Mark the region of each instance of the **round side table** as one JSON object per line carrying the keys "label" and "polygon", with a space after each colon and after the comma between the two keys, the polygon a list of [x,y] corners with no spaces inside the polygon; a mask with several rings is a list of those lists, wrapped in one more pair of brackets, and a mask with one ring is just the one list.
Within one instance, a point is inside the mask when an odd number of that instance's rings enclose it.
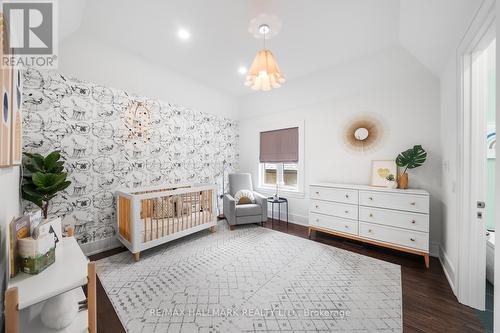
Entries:
{"label": "round side table", "polygon": [[282,197],[274,198],[276,197],[268,197],[267,199],[268,203],[271,203],[272,205],[272,217],[271,224],[272,222],[272,227],[273,229],[274,213],[274,205],[277,204],[278,206],[278,220],[282,219],[281,218],[281,204],[286,204],[286,216],[287,228],[288,226],[288,201],[286,198]]}

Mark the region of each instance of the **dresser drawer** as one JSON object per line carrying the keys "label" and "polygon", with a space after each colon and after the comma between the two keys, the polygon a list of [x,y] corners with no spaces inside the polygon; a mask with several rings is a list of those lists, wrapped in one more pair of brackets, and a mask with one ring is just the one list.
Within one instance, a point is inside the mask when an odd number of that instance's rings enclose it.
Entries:
{"label": "dresser drawer", "polygon": [[363,222],[359,222],[359,236],[383,242],[415,249],[428,252],[429,242],[428,233],[419,232],[384,226],[377,225]]}
{"label": "dresser drawer", "polygon": [[352,235],[358,235],[358,222],[346,219],[330,216],[321,215],[321,214],[310,213],[309,218],[309,225],[312,226],[326,229]]}
{"label": "dresser drawer", "polygon": [[424,213],[429,213],[429,196],[415,195],[400,193],[388,193],[373,191],[360,191],[359,195],[360,201],[360,205],[365,206],[384,208],[408,211]]}
{"label": "dresser drawer", "polygon": [[425,214],[406,212],[394,210],[381,209],[369,207],[360,206],[359,213],[359,219],[362,221],[376,223],[378,224],[408,229],[425,232],[429,232],[429,215]]}
{"label": "dresser drawer", "polygon": [[358,206],[356,205],[345,204],[333,202],[324,201],[316,200],[311,200],[310,207],[310,212],[319,213],[328,215],[332,215],[338,217],[351,219],[356,220],[358,219]]}
{"label": "dresser drawer", "polygon": [[316,199],[329,201],[333,201],[343,203],[354,204],[358,204],[358,191],[354,190],[338,188],[330,188],[315,186],[310,186],[310,195],[311,199]]}

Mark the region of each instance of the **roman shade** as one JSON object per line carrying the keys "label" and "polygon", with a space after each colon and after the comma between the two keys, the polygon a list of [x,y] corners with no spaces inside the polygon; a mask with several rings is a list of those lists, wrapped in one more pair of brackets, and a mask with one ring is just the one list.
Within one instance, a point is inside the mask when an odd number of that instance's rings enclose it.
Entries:
{"label": "roman shade", "polygon": [[260,134],[260,163],[275,163],[294,162],[298,162],[298,127],[292,127],[294,128],[289,128],[270,131],[262,132]]}

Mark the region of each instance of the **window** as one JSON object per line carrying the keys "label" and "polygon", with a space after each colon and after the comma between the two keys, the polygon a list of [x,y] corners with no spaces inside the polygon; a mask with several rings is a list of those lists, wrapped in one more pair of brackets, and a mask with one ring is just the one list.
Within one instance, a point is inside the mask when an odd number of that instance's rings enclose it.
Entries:
{"label": "window", "polygon": [[269,130],[260,132],[260,154],[259,159],[260,163],[259,176],[259,183],[260,187],[269,189],[269,191],[275,191],[277,184],[280,190],[299,192],[302,191],[301,171],[303,166],[299,160],[299,129],[298,125],[286,128]]}
{"label": "window", "polygon": [[280,189],[289,190],[298,190],[298,163],[261,163],[261,178],[260,185],[263,187],[275,187],[278,181]]}

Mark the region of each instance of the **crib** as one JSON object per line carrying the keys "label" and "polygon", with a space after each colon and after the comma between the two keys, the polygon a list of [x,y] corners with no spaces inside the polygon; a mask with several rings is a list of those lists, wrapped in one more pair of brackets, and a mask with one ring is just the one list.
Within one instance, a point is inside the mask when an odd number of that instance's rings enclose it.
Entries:
{"label": "crib", "polygon": [[115,192],[117,200],[117,210],[118,238],[123,244],[134,256],[137,262],[140,257],[140,252],[156,246],[208,228],[214,233],[217,221],[216,210],[216,185],[204,185],[188,184],[186,185],[166,186],[155,188],[136,190],[129,192],[119,190]]}

